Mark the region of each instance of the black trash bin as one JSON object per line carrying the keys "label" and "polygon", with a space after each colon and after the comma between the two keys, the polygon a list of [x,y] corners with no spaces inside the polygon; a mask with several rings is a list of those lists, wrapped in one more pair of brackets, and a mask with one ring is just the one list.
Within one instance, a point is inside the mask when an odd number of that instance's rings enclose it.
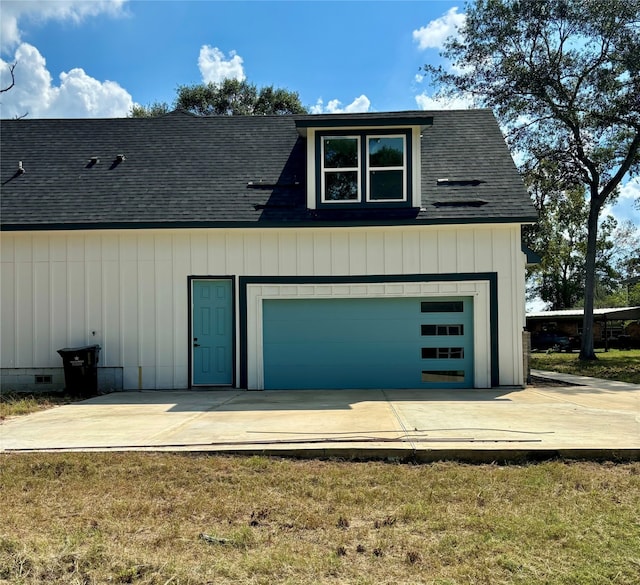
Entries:
{"label": "black trash bin", "polygon": [[65,381],[65,388],[68,393],[74,396],[87,397],[98,395],[98,385],[97,366],[99,358],[100,345],[91,345],[87,346],[74,348],[64,348],[57,351],[62,358],[64,367]]}

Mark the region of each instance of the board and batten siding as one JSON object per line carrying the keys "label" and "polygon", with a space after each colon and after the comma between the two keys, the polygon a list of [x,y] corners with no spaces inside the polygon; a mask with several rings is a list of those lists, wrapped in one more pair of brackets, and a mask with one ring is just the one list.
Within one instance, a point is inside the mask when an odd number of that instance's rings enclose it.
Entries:
{"label": "board and batten siding", "polygon": [[[100,367],[122,368],[124,389],[187,388],[189,366],[188,277],[291,276],[330,276],[476,273],[496,272],[498,281],[499,333],[499,381],[501,385],[521,385],[523,377],[521,333],[525,322],[524,291],[524,257],[520,248],[520,225],[505,225],[339,228],[120,230],[26,232],[5,232],[0,235],[2,266],[0,281],[1,337],[1,368],[49,368],[62,366],[57,349],[98,343],[101,347]],[[236,344],[240,343],[237,329]]]}

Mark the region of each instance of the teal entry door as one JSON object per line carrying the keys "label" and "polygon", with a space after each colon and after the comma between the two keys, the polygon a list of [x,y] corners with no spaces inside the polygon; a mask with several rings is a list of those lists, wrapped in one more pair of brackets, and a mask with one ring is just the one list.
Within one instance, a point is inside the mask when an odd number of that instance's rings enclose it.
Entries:
{"label": "teal entry door", "polygon": [[225,279],[192,280],[192,385],[231,385],[233,381],[233,290],[231,280]]}

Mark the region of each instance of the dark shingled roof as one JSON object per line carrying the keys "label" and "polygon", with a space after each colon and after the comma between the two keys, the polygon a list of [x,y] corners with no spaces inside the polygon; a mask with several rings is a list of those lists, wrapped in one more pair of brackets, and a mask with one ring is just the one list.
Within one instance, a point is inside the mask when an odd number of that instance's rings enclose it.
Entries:
{"label": "dark shingled roof", "polygon": [[[535,211],[519,177],[493,115],[488,109],[463,111],[405,112],[388,114],[405,125],[410,118],[419,122],[432,117],[432,126],[424,126],[422,137],[422,209],[338,210],[309,211],[306,207],[306,140],[297,129],[329,123],[331,116],[219,117],[197,117],[180,111],[158,118],[34,120],[2,120],[1,125],[1,225],[4,230],[130,227],[329,225],[343,224],[366,225],[450,223],[525,222],[536,220]],[[375,123],[387,115],[380,114],[340,114],[332,116],[338,125]]]}

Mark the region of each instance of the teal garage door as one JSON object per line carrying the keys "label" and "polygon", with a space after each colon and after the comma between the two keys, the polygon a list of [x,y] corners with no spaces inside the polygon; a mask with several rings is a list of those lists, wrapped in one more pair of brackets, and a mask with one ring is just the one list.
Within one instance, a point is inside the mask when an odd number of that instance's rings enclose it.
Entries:
{"label": "teal garage door", "polygon": [[263,340],[265,389],[468,388],[473,387],[473,305],[471,297],[429,299],[415,298],[278,299],[263,301]]}

